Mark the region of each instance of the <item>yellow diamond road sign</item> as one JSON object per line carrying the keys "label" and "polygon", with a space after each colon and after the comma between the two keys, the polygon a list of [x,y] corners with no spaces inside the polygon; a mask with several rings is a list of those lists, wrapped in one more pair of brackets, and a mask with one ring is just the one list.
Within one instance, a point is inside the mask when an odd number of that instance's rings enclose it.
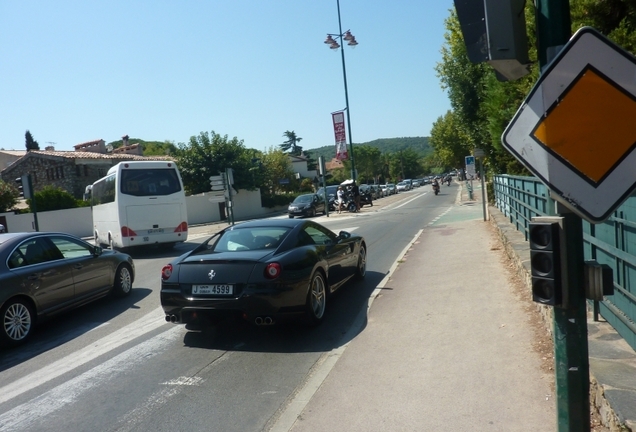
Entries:
{"label": "yellow diamond road sign", "polygon": [[590,222],[603,222],[636,188],[636,58],[591,28],[583,28],[576,33],[546,69],[504,132],[502,144],[551,189],[553,197]]}

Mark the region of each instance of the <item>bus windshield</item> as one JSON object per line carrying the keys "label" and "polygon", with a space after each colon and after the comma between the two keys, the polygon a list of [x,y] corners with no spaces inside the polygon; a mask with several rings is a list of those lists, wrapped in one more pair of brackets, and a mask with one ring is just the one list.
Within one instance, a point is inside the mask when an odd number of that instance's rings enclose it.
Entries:
{"label": "bus windshield", "polygon": [[121,193],[134,196],[161,196],[170,195],[181,191],[181,185],[175,169],[169,169],[156,168],[154,169],[132,170],[121,170]]}

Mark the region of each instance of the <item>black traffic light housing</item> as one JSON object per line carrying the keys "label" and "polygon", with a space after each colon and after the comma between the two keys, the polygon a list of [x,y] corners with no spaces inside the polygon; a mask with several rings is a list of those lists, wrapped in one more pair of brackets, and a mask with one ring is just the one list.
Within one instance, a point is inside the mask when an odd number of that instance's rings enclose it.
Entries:
{"label": "black traffic light housing", "polygon": [[565,279],[567,272],[562,268],[566,261],[564,231],[561,217],[535,217],[529,225],[529,236],[533,301],[546,305],[561,307],[567,307],[567,293]]}
{"label": "black traffic light housing", "polygon": [[32,198],[32,191],[30,177],[27,173],[21,177],[16,178],[16,182],[18,185],[19,197],[28,199]]}
{"label": "black traffic light housing", "polygon": [[466,47],[469,60],[474,63],[487,62],[494,68],[500,81],[515,80],[528,74],[530,61],[528,53],[528,43],[525,18],[525,8],[526,0],[454,0],[455,7]]}

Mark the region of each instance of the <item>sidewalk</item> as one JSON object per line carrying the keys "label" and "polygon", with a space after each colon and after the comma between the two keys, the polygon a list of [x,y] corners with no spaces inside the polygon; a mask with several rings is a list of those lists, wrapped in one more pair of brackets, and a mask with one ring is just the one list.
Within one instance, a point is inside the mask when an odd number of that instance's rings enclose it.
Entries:
{"label": "sidewalk", "polygon": [[[529,256],[523,235],[515,231],[496,208],[490,208],[490,223],[484,222],[479,185],[474,181],[475,190],[470,201],[464,188],[456,206],[427,227],[406,252],[388,280],[378,287],[371,298],[363,331],[348,344],[325,355],[306,384],[281,414],[271,432],[295,431],[552,431],[556,430],[554,376],[548,365],[554,360],[536,344],[539,339],[547,340],[548,353],[551,345],[534,303],[529,300],[529,288],[525,285],[524,266]],[[636,418],[630,411],[636,410],[636,394],[625,387],[636,380],[634,351],[621,339],[614,336],[606,323],[590,323],[590,361],[594,376],[604,376],[613,387],[602,384],[595,393],[612,396],[612,403],[621,402],[616,416],[606,403],[601,409],[605,421],[609,423]],[[509,259],[505,251],[511,251],[514,259]],[[599,427],[592,430],[609,430]]]}
{"label": "sidewalk", "polygon": [[541,360],[533,348],[534,332],[528,325],[524,306],[509,285],[510,276],[502,262],[501,246],[490,224],[484,223],[481,206],[469,202],[458,205],[426,228],[405,255],[373,301],[364,330],[348,344],[338,360],[291,426],[291,431],[538,431],[547,432],[555,430],[556,417],[550,376],[541,371]]}

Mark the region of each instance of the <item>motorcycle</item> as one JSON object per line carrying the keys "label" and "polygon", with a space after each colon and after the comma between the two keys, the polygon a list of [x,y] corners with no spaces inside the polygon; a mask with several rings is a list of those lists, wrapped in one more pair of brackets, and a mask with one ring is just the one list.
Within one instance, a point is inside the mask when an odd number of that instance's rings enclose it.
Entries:
{"label": "motorcycle", "polygon": [[372,197],[370,192],[365,192],[367,193],[361,193],[360,198],[360,207],[364,207],[362,206],[367,205],[373,206]]}
{"label": "motorcycle", "polygon": [[439,183],[433,183],[432,187],[435,195],[438,195],[440,191],[440,188]]}

